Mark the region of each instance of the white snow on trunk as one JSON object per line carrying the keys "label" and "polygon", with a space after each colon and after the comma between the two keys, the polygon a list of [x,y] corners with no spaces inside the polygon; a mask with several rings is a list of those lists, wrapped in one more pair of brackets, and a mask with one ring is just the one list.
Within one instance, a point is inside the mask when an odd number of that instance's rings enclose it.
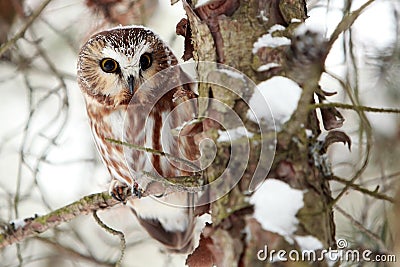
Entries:
{"label": "white snow on trunk", "polygon": [[297,212],[304,206],[303,197],[304,191],[291,188],[288,184],[276,179],[267,179],[254,194],[250,197],[250,203],[254,205],[254,217],[261,225],[263,229],[269,231],[277,233],[285,238],[289,243],[293,244],[293,233],[297,230],[298,220],[296,217]]}
{"label": "white snow on trunk", "polygon": [[296,242],[300,247],[301,250],[316,251],[314,250],[322,249],[323,247],[322,242],[321,244],[320,240],[315,237],[310,235],[306,236],[297,236],[297,234],[294,238]]}
{"label": "white snow on trunk", "polygon": [[290,45],[291,44],[291,40],[289,38],[285,37],[281,37],[277,36],[277,37],[272,36],[272,33],[276,31],[281,31],[285,29],[282,25],[274,25],[269,29],[267,34],[265,34],[258,38],[258,39],[253,45],[253,51],[252,49],[253,54],[256,54],[259,49],[265,47],[269,47],[273,48],[286,45]]}
{"label": "white snow on trunk", "polygon": [[[292,80],[282,76],[276,76],[274,77],[262,82],[257,85],[257,90],[250,99],[249,104],[252,110],[249,109],[247,116],[251,121],[257,122],[261,120],[268,122],[272,120],[270,111],[265,108],[265,103],[268,103],[271,110],[273,118],[278,126],[284,124],[291,116],[296,109],[302,90],[298,84]],[[253,114],[261,114],[256,116]]]}

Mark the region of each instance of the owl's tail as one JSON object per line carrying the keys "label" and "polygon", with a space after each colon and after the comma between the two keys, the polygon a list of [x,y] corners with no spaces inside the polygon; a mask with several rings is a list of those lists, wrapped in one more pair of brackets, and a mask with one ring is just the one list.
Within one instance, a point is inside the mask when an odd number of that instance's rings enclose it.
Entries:
{"label": "owl's tail", "polygon": [[194,223],[190,223],[187,228],[183,231],[167,231],[158,220],[154,219],[144,219],[137,217],[140,224],[146,229],[150,236],[158,241],[164,245],[170,252],[177,253],[189,253],[193,251],[194,247],[194,237],[193,239],[194,231]]}
{"label": "owl's tail", "polygon": [[[185,215],[176,217],[176,218],[168,216],[168,219],[165,219],[163,211],[159,210],[159,216],[157,216],[157,211],[154,211],[155,215],[150,217],[145,215],[135,208],[135,204],[132,205],[132,210],[142,227],[148,232],[150,236],[164,245],[170,252],[177,253],[191,253],[194,249],[195,241],[195,229],[197,218],[194,212],[194,194],[184,193],[187,197],[187,207],[172,207],[170,206],[166,209],[177,209],[181,215],[183,211]],[[172,230],[167,229],[171,227],[171,223],[182,225]],[[171,215],[176,212],[168,213]],[[177,194],[183,194],[181,192]],[[167,203],[162,205],[168,205]]]}

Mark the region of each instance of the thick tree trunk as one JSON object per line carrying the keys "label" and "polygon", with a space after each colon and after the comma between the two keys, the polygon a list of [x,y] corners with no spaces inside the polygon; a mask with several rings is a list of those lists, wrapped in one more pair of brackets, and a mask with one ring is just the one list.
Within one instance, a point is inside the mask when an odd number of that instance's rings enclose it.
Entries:
{"label": "thick tree trunk", "polygon": [[[260,66],[274,62],[278,66],[285,66],[287,47],[265,48],[253,53],[253,44],[274,25],[278,24],[287,28],[279,33],[290,38],[299,21],[303,21],[306,17],[305,1],[301,0],[252,0],[248,1],[228,0],[226,1],[212,1],[208,4],[195,8],[196,3],[184,3],[191,31],[191,41],[193,45],[193,57],[195,61],[209,61],[223,63],[241,71],[257,83],[276,75],[285,75],[285,70],[281,67],[272,68],[266,71],[257,71]],[[299,236],[311,236],[319,240],[324,248],[335,247],[335,228],[332,215],[331,196],[328,183],[329,172],[321,171],[326,163],[318,161],[312,151],[317,145],[316,137],[320,131],[315,115],[306,107],[297,108],[298,116],[294,115],[277,134],[277,142],[276,153],[268,176],[287,183],[290,187],[304,191],[303,197],[304,205],[297,213],[298,224],[295,234]],[[257,253],[267,245],[269,250],[300,250],[300,246],[295,242],[291,245],[283,236],[265,230],[258,221],[252,218],[253,209],[249,202],[249,183],[259,160],[260,145],[258,140],[250,139],[251,150],[249,163],[245,173],[239,183],[227,195],[211,203],[212,225],[205,231],[200,248],[189,258],[188,263],[192,266],[201,266],[196,255],[208,255],[211,261],[218,266],[239,266],[291,265],[300,263],[263,261],[257,258]],[[239,96],[228,93],[219,87],[212,84],[201,84],[199,91],[201,97],[213,97],[232,107],[249,128],[252,129],[251,123],[246,120],[247,107],[242,100],[250,97],[245,94]],[[213,165],[207,169],[207,177],[211,181],[223,172],[229,159],[230,150],[228,145],[218,144],[218,152]],[[321,73],[318,69],[315,79],[302,85],[303,88],[308,87],[308,92],[304,89],[300,101],[311,103],[314,93],[318,88],[318,81]],[[199,65],[198,73],[200,77],[206,79],[210,72],[221,68],[214,63],[214,70],[210,69],[209,64],[205,70]],[[214,125],[204,126],[210,136],[219,137]],[[308,138],[306,132],[307,128],[314,133],[314,138]],[[311,264],[317,266],[325,266],[324,262]],[[226,86],[235,86],[231,81]],[[263,164],[268,168],[268,160]],[[285,105],[284,98],[281,105]],[[212,112],[210,108],[205,112]],[[222,114],[219,118],[223,120]]]}

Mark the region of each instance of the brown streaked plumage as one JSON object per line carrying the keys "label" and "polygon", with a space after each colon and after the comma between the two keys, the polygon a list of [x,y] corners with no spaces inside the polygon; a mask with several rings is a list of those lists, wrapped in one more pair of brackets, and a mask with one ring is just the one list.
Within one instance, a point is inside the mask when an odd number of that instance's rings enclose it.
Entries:
{"label": "brown streaked plumage", "polygon": [[[192,103],[186,105],[177,112],[172,112],[177,105],[190,99],[194,99],[195,95],[187,85],[173,87],[172,90],[165,90],[170,83],[179,81],[184,74],[178,67],[154,80],[153,76],[177,64],[177,59],[163,41],[151,31],[142,27],[132,26],[130,27],[120,27],[98,33],[91,37],[81,49],[78,62],[78,82],[86,101],[87,111],[96,145],[103,161],[112,177],[110,192],[123,201],[124,188],[129,188],[134,191],[138,187],[145,191],[151,183],[145,174],[163,177],[177,177],[190,174],[194,171],[162,156],[133,149],[109,142],[106,138],[121,140],[138,146],[147,147],[160,151],[164,151],[181,158],[192,160],[197,158],[198,150],[192,137],[188,136],[183,137],[175,136],[172,130],[191,120],[196,113]],[[196,219],[193,214],[194,194],[176,191],[154,197],[150,196],[135,199],[128,202],[141,224],[153,237],[165,245],[171,252],[190,252],[193,248],[193,232]]]}

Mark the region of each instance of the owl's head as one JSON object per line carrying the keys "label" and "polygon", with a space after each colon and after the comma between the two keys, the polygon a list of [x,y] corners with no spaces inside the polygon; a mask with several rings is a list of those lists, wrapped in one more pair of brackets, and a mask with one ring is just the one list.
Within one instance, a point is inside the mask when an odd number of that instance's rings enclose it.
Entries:
{"label": "owl's head", "polygon": [[88,97],[105,105],[110,106],[127,105],[135,93],[144,95],[151,93],[144,90],[138,91],[139,87],[148,79],[158,72],[171,66],[177,64],[177,59],[165,43],[155,34],[151,30],[137,26],[131,26],[129,27],[121,27],[115,28],[95,34],[85,43],[80,52],[78,62],[78,82],[84,94]]}

